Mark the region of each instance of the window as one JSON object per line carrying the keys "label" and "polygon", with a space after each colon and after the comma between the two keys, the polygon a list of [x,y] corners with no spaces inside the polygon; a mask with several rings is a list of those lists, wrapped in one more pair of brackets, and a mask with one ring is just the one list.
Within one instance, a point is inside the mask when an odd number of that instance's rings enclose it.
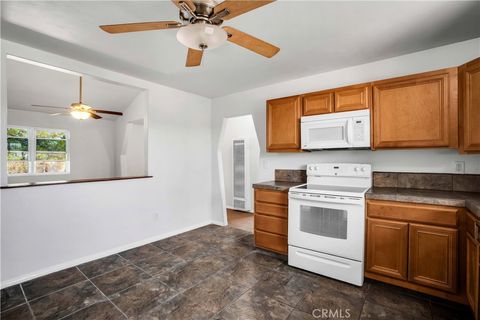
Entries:
{"label": "window", "polygon": [[31,174],[41,175],[48,174],[64,174],[69,173],[69,155],[68,151],[69,137],[69,132],[65,130],[53,129],[47,129],[20,127],[9,127],[7,130],[8,159],[8,175]]}

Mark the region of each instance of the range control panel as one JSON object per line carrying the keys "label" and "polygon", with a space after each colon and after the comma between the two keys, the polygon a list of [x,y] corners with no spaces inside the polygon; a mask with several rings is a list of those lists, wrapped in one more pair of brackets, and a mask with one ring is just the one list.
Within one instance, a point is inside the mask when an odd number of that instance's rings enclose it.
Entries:
{"label": "range control panel", "polygon": [[334,163],[321,163],[319,164],[311,164],[307,165],[307,176],[313,176],[352,177],[370,177],[372,173],[371,164],[363,164],[341,163],[342,164]]}

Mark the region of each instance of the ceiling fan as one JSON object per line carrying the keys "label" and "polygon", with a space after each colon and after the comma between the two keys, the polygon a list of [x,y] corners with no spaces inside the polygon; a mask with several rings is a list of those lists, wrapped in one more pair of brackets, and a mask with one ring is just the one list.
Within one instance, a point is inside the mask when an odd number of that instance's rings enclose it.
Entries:
{"label": "ceiling fan", "polygon": [[189,48],[186,61],[186,67],[192,67],[201,65],[203,53],[206,49],[212,49],[221,45],[227,40],[263,56],[270,58],[277,54],[280,48],[231,27],[220,27],[225,20],[228,20],[255,9],[275,1],[273,0],[226,0],[217,4],[215,0],[171,0],[179,9],[179,18],[183,23],[175,21],[163,21],[105,25],[100,26],[101,29],[112,34],[167,29],[179,29],[177,33],[177,40],[184,45]]}
{"label": "ceiling fan", "polygon": [[97,109],[83,103],[82,99],[83,95],[83,79],[80,75],[79,88],[79,101],[72,103],[70,107],[60,107],[44,105],[40,105],[32,104],[33,108],[34,107],[61,109],[68,110],[68,112],[63,112],[51,114],[53,116],[64,114],[70,114],[74,118],[80,120],[84,120],[89,118],[98,119],[102,118],[98,113],[108,114],[111,115],[121,116],[124,114],[121,112],[113,111]]}

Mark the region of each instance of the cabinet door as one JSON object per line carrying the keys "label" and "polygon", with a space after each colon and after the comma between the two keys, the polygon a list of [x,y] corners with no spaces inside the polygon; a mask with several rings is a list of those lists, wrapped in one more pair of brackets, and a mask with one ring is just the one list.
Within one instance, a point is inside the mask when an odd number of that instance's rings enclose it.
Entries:
{"label": "cabinet door", "polygon": [[479,284],[480,286],[479,277],[479,244],[471,235],[467,233],[467,242],[466,246],[467,250],[467,263],[466,286],[466,293],[468,302],[470,305],[474,315],[475,319],[478,319],[479,313]]}
{"label": "cabinet door", "polygon": [[367,221],[367,244],[366,248],[367,254],[366,271],[406,280],[407,278],[407,263],[408,241],[408,223],[368,218]]}
{"label": "cabinet door", "polygon": [[458,147],[458,106],[456,93],[457,89],[456,81],[457,77],[456,68],[452,68],[433,72],[376,82],[373,85],[373,140],[374,148],[425,147]]}
{"label": "cabinet door", "polygon": [[284,98],[271,100],[267,101],[267,151],[300,151],[300,126],[301,108],[300,97],[298,96]]}
{"label": "cabinet door", "polygon": [[462,93],[460,111],[460,149],[464,152],[480,152],[480,58],[479,58],[468,63],[464,66],[462,66],[461,89]]}
{"label": "cabinet door", "polygon": [[323,114],[330,113],[334,111],[334,96],[332,92],[320,92],[318,93],[310,94],[303,96],[303,116]]}
{"label": "cabinet door", "polygon": [[366,109],[370,108],[371,102],[371,85],[356,85],[335,90],[335,112],[351,111],[355,110]]}
{"label": "cabinet door", "polygon": [[451,292],[456,292],[457,278],[457,230],[455,229],[417,224],[410,224],[409,231],[409,281],[417,283],[426,286]]}

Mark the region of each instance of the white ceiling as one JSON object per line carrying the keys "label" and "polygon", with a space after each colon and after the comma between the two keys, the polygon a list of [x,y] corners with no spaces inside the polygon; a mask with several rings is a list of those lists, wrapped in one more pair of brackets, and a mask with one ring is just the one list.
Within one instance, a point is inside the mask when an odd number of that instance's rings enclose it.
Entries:
{"label": "white ceiling", "polygon": [[[50,69],[35,65],[14,60],[7,59],[7,108],[50,113],[62,112],[62,110],[47,108],[32,107],[32,104],[45,105],[61,107],[69,107],[71,103],[79,101],[79,77],[72,74]],[[124,111],[138,94],[141,90],[125,86],[103,81],[90,77],[84,77],[83,82],[83,101],[87,104],[95,108],[114,111]],[[118,117],[105,115],[105,120],[115,119]]]}
{"label": "white ceiling", "polygon": [[100,30],[97,25],[162,20],[175,20],[178,16],[177,8],[168,1],[84,1],[2,1],[2,37],[11,40],[68,56],[86,62],[209,97],[220,96],[264,85],[391,57],[470,39],[480,37],[480,2],[410,1],[389,2],[381,1],[372,2],[278,1],[225,22],[229,25],[279,46],[282,50],[270,60],[229,43],[205,53],[201,68],[184,68],[186,50],[176,39],[176,30],[166,30],[110,35]]}

